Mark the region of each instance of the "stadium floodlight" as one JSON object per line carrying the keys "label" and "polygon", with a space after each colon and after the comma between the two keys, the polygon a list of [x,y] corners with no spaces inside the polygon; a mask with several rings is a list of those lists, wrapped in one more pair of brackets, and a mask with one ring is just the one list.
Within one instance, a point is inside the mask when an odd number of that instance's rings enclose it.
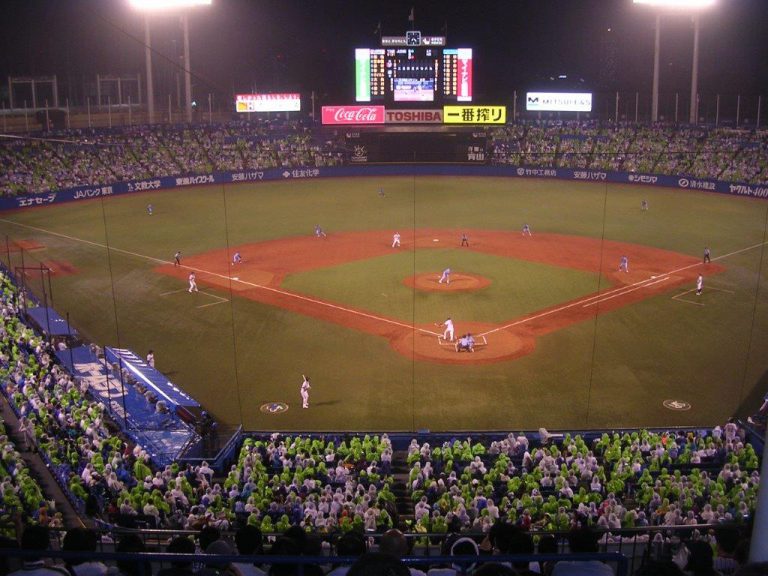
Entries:
{"label": "stadium floodlight", "polygon": [[[694,26],[694,37],[691,92],[691,100],[689,122],[694,125],[698,119],[698,93],[697,89],[698,79],[699,37],[700,30],[699,21],[699,11],[713,7],[718,0],[632,0],[636,4],[646,5],[654,8],[663,9],[678,10],[692,14]],[[652,107],[652,121],[658,121],[658,93],[659,71],[660,33],[660,13],[657,11],[656,15],[653,80]]]}
{"label": "stadium floodlight", "polygon": [[[186,119],[189,124],[192,120],[191,69],[190,61],[188,20],[186,10],[198,6],[208,6],[212,4],[212,0],[127,0],[133,8],[146,12],[166,12],[181,11],[181,17],[184,39],[184,58]],[[151,65],[151,53],[148,17],[145,21],[145,56],[147,71],[147,84],[148,118],[150,125],[153,121],[154,100]]]}
{"label": "stadium floodlight", "polygon": [[211,5],[213,0],[129,0],[129,4],[135,9],[152,11],[171,10],[178,10],[203,5]]}
{"label": "stadium floodlight", "polygon": [[710,7],[715,4],[716,0],[632,0],[636,4],[641,4],[648,5],[653,7],[662,8],[692,10]]}

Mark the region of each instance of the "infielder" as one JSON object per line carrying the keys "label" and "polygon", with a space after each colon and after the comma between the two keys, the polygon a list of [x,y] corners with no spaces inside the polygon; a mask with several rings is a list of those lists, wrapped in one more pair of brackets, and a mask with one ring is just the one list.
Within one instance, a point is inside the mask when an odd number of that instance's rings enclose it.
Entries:
{"label": "infielder", "polygon": [[703,275],[699,274],[696,281],[696,296],[700,296],[703,290]]}
{"label": "infielder", "polygon": [[303,379],[300,392],[302,400],[302,408],[307,409],[309,406],[309,391],[311,388],[310,382],[310,378],[305,375],[302,375]]}
{"label": "infielder", "polygon": [[327,238],[327,234],[323,231],[322,227],[318,224],[316,224],[315,229],[315,234],[316,238]]}
{"label": "infielder", "polygon": [[528,224],[526,222],[523,226],[522,231],[522,235],[525,236],[532,236],[532,233],[530,228]]}
{"label": "infielder", "polygon": [[628,271],[628,257],[625,255],[621,257],[619,265],[619,271],[629,272]]}
{"label": "infielder", "polygon": [[462,248],[464,246],[469,247],[468,237],[466,233],[462,233],[461,240],[461,244]]}
{"label": "infielder", "polygon": [[174,266],[180,266],[181,264],[181,251],[177,251],[174,255]]}
{"label": "infielder", "polygon": [[454,326],[453,320],[449,317],[442,324],[444,328],[443,340],[453,342],[455,337]]}
{"label": "infielder", "polygon": [[393,238],[392,247],[400,247],[401,243],[401,237],[400,233],[396,232],[395,234],[394,232]]}
{"label": "infielder", "polygon": [[199,291],[196,282],[196,275],[194,271],[190,273],[188,278],[189,282],[189,287],[188,292],[190,293]]}
{"label": "infielder", "polygon": [[439,284],[442,284],[444,281],[446,284],[450,284],[450,279],[451,269],[449,268],[445,268],[447,269],[444,269],[440,278],[438,281]]}
{"label": "infielder", "polygon": [[238,251],[234,253],[233,258],[233,264],[236,265],[241,263],[242,262],[242,258],[240,252]]}

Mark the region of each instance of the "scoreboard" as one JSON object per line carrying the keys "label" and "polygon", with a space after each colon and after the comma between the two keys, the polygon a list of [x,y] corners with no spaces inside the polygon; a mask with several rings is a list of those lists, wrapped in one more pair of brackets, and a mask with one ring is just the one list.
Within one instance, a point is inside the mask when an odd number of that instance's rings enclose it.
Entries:
{"label": "scoreboard", "polygon": [[472,101],[472,69],[473,57],[471,48],[448,48],[428,46],[381,48],[359,48],[355,50],[355,79],[356,91],[355,98],[357,102],[373,102],[386,104],[403,103],[428,103],[439,104]]}

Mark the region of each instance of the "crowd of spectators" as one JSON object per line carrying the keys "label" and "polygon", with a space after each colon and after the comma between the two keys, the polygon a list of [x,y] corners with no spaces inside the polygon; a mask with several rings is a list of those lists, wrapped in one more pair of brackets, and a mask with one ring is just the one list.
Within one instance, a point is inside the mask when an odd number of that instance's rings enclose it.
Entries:
{"label": "crowd of spectators", "polygon": [[0,194],[7,196],[43,193],[79,186],[101,186],[123,181],[210,173],[217,171],[263,170],[273,168],[316,167],[342,164],[343,156],[330,141],[322,140],[296,123],[281,124],[235,122],[224,125],[134,127],[108,130],[70,130],[52,135],[50,139],[14,140],[0,144],[0,161],[5,169],[0,175]]}
{"label": "crowd of spectators", "polygon": [[[348,161],[348,152],[320,130],[310,129],[297,122],[241,122],[185,126],[137,126],[124,128],[62,131],[44,139],[12,140],[0,144],[0,161],[5,169],[0,174],[0,194],[7,196],[44,193],[77,186],[102,186],[124,181],[211,173],[217,171],[232,171],[341,165]],[[513,123],[490,131],[488,155],[492,163],[535,167],[607,170],[684,176],[763,185],[768,182],[768,132],[661,125],[646,126],[633,124],[603,125],[593,121],[548,122]]]}
{"label": "crowd of spectators", "polygon": [[533,447],[526,436],[511,434],[503,440],[486,443],[456,440],[433,447],[413,441],[409,449],[409,487],[415,506],[415,521],[418,529],[428,532],[462,529],[487,530],[500,518],[528,529],[565,530],[577,524],[592,525],[608,531],[634,527],[712,524],[747,521],[755,510],[759,485],[759,459],[752,446],[744,441],[745,430],[731,422],[710,431],[639,432],[606,434],[589,444],[580,436],[566,435],[561,442]]}
{"label": "crowd of spectators", "polygon": [[764,185],[768,182],[768,132],[662,125],[612,124],[607,126],[592,122],[561,122],[521,123],[491,130],[491,157],[493,163],[548,168],[586,169],[680,176]]}

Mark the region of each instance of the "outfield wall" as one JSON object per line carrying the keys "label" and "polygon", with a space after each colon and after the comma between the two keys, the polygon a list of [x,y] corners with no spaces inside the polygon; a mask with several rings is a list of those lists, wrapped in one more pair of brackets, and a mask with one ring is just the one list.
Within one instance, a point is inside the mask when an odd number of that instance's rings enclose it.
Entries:
{"label": "outfield wall", "polygon": [[210,174],[164,177],[126,182],[121,182],[100,186],[83,186],[46,193],[10,198],[0,198],[0,210],[8,210],[131,193],[198,185],[223,184],[266,181],[365,176],[471,176],[545,178],[599,183],[632,184],[714,192],[724,194],[768,199],[768,186],[760,186],[689,177],[579,169],[510,166],[424,165],[388,166],[319,167],[239,171],[235,172],[217,172]]}

